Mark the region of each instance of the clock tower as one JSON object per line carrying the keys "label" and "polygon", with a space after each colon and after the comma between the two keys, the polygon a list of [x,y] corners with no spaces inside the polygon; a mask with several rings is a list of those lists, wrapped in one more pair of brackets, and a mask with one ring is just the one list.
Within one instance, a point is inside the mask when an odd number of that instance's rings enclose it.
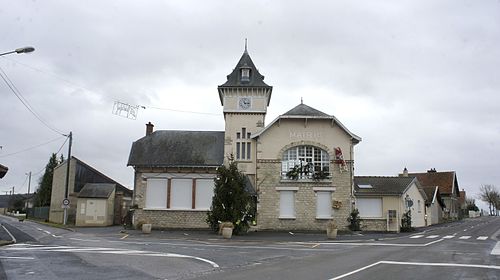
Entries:
{"label": "clock tower", "polygon": [[239,170],[250,176],[255,174],[256,166],[256,157],[257,153],[255,140],[253,140],[251,136],[263,129],[268,106],[271,98],[272,86],[267,85],[264,81],[264,76],[260,74],[249,55],[245,43],[245,51],[234,69],[227,77],[227,81],[218,87],[219,95],[223,110],[225,121],[225,142],[224,151],[225,161],[231,154],[238,163]]}

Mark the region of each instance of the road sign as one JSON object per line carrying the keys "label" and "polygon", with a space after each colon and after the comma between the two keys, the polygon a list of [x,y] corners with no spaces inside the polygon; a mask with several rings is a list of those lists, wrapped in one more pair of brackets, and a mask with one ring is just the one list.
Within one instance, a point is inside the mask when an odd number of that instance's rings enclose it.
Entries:
{"label": "road sign", "polygon": [[63,198],[62,204],[63,208],[69,208],[70,202],[70,200],[66,198],[64,200]]}

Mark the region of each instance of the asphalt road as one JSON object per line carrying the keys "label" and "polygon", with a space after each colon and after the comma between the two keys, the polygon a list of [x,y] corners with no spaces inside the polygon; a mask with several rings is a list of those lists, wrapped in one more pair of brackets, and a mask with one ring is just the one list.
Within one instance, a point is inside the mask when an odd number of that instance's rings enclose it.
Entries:
{"label": "asphalt road", "polygon": [[500,217],[485,217],[441,225],[411,234],[367,234],[351,236],[341,236],[334,242],[325,239],[323,235],[292,233],[256,233],[227,240],[208,232],[155,232],[148,236],[135,231],[120,232],[120,228],[77,228],[75,232],[49,227],[28,221],[21,223],[9,217],[0,216],[0,220],[18,240],[17,244],[0,247],[0,278],[13,279],[253,279],[459,279],[500,279],[500,255],[491,254],[500,251]]}

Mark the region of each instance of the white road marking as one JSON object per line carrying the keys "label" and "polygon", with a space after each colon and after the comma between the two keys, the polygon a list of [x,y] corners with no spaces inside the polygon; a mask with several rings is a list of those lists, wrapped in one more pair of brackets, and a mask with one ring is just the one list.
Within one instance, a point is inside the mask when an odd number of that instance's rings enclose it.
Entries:
{"label": "white road marking", "polygon": [[209,264],[215,268],[219,268],[218,264],[210,260],[194,256],[166,253],[147,251],[133,250],[119,249],[115,248],[95,247],[81,247],[59,246],[31,246],[27,244],[23,244],[26,246],[6,246],[5,250],[18,251],[23,251],[33,250],[51,252],[65,252],[88,253],[115,254],[126,255],[158,257],[169,257],[178,258],[193,259],[204,262]]}
{"label": "white road marking", "polygon": [[77,241],[93,242],[100,242],[101,240],[84,239],[74,238],[69,238],[69,239]]}
{"label": "white road marking", "polygon": [[458,238],[462,240],[468,239],[472,238],[470,237],[472,236],[462,236]]}
{"label": "white road marking", "polygon": [[426,237],[428,239],[433,239],[439,237],[439,235],[431,235]]}
{"label": "white road marking", "polygon": [[487,240],[488,238],[488,236],[481,236],[477,237],[477,240]]}
{"label": "white road marking", "polygon": [[425,235],[415,235],[410,237],[412,239],[420,238],[424,236]]}
{"label": "white road marking", "polygon": [[[439,239],[423,244],[414,244],[394,243],[358,243],[338,242],[328,242],[318,243],[316,244],[325,245],[340,245],[361,246],[384,246],[405,247],[425,247],[444,240],[445,239]],[[307,244],[309,243],[298,242],[295,244]]]}
{"label": "white road marking", "polygon": [[492,250],[490,254],[493,255],[500,255],[500,241],[498,242],[497,242],[495,246]]}
{"label": "white road marking", "polygon": [[380,264],[401,265],[424,266],[428,266],[449,267],[455,267],[476,268],[493,269],[500,270],[500,266],[490,265],[482,265],[468,264],[446,263],[429,263],[407,262],[385,261],[381,261],[368,265],[358,269],[330,279],[328,280],[338,280],[359,272]]}
{"label": "white road marking", "polygon": [[34,260],[34,258],[32,257],[14,257],[0,256],[0,259],[17,259],[30,260]]}
{"label": "white road marking", "polygon": [[448,236],[444,236],[443,239],[450,239],[455,237],[455,235],[446,235]]}
{"label": "white road marking", "polygon": [[341,279],[343,278],[359,272],[367,269],[377,265],[381,263],[379,262],[377,262],[372,264],[358,269],[333,278],[328,279],[331,280],[336,280]]}

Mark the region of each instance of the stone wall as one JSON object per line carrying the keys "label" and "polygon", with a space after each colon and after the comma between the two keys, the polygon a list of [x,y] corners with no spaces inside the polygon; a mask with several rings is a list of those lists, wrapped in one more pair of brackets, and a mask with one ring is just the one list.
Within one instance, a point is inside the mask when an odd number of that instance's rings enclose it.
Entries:
{"label": "stone wall", "polygon": [[387,231],[387,223],[386,219],[381,219],[361,219],[361,230],[364,231]]}
{"label": "stone wall", "polygon": [[209,229],[207,222],[206,224],[207,211],[176,210],[151,210],[135,209],[134,214],[134,227],[146,223],[151,223],[154,229],[164,229],[168,228],[185,229]]}
{"label": "stone wall", "polygon": [[[341,230],[347,229],[348,224],[347,219],[351,211],[352,162],[347,162],[347,171],[339,169],[339,165],[332,162],[330,166],[330,170],[332,174],[332,178],[318,181],[312,180],[285,180],[281,179],[281,161],[277,160],[259,160],[257,172],[257,184],[259,200],[257,212],[257,227],[261,230],[325,230],[328,219],[316,219],[316,193],[313,188],[324,187],[335,187],[335,191],[332,194],[332,201],[338,202],[338,209],[332,209],[332,218]],[[276,187],[288,187],[297,188],[295,195],[295,219],[279,219],[280,205],[280,193]]]}

